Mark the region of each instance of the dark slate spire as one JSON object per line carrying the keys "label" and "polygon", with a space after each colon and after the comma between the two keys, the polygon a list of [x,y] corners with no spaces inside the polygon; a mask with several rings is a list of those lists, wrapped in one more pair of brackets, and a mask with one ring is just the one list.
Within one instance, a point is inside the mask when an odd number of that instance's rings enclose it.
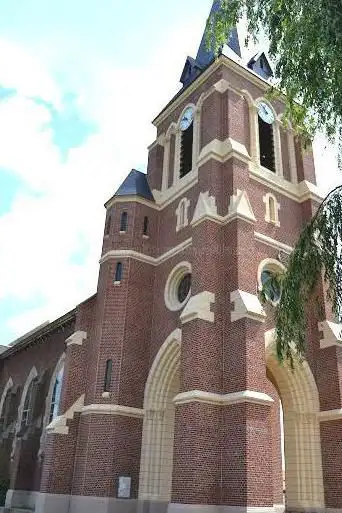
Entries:
{"label": "dark slate spire", "polygon": [[[196,59],[189,57],[187,59],[180,80],[184,87],[190,84],[193,80],[212,63],[215,57],[214,52],[207,48],[206,35],[206,31],[205,29],[199,48]],[[229,36],[227,36],[227,44],[241,59],[241,53],[238,34],[235,27],[231,32]],[[221,4],[220,0],[214,0],[209,16],[218,11]]]}
{"label": "dark slate spire", "polygon": [[147,175],[137,170],[133,169],[131,171],[119,188],[116,192],[114,196],[129,196],[136,195],[144,198],[150,201],[154,202],[154,198],[148,183],[147,179]]}

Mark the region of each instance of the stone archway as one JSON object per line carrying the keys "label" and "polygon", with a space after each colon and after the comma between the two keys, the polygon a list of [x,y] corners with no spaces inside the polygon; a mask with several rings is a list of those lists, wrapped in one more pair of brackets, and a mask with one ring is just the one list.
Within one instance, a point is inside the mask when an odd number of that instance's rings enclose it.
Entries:
{"label": "stone archway", "polygon": [[173,452],[175,409],[172,399],[179,393],[179,375],[180,359],[181,329],[176,329],[166,340],[157,354],[151,368],[145,388],[144,405],[145,416],[144,418],[139,488],[139,499],[144,500],[169,503],[171,496],[171,491],[173,460]]}
{"label": "stone archway", "polygon": [[[317,387],[309,365],[305,362],[293,371],[286,365],[279,365],[274,355],[274,346],[272,333],[268,332],[265,337],[266,341],[266,364],[271,380],[279,392],[282,403],[284,415],[286,482],[287,491],[286,504],[288,510],[324,508],[324,495],[319,421],[319,400]],[[181,341],[181,330],[177,328],[166,340],[158,352],[151,368],[145,389],[144,404],[145,415],[144,420],[140,474],[139,499],[162,503],[168,503],[171,496],[175,410],[173,400],[179,391],[179,380]]]}
{"label": "stone archway", "polygon": [[287,509],[324,508],[324,493],[319,420],[318,415],[320,410],[318,390],[312,373],[307,361],[291,370],[287,364],[279,365],[274,354],[274,347],[273,334],[269,332],[265,336],[266,344],[266,365],[272,381],[278,390],[282,402],[284,419],[285,455],[286,503]]}

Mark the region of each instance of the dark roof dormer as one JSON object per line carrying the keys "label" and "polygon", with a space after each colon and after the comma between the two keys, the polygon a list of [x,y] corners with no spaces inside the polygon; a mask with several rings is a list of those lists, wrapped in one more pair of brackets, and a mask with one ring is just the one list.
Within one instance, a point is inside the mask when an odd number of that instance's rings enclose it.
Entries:
{"label": "dark roof dormer", "polygon": [[274,76],[274,74],[268,58],[264,51],[260,51],[248,62],[247,67],[263,78],[267,80]]}
{"label": "dark roof dormer", "polygon": [[[215,59],[215,55],[213,51],[207,47],[207,32],[205,28],[197,54],[196,59],[187,56],[187,59],[180,80],[184,87],[188,86],[192,82],[198,77],[200,73],[206,69]],[[227,46],[241,59],[241,52],[238,33],[236,27],[227,35]],[[219,11],[221,6],[220,0],[214,0],[209,18]]]}

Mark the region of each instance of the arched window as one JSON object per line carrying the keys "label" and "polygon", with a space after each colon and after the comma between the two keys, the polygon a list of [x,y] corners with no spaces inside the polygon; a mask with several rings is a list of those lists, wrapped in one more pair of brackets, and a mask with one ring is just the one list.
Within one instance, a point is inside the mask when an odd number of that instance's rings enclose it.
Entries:
{"label": "arched window", "polygon": [[180,201],[176,210],[177,221],[176,226],[176,232],[189,225],[188,216],[188,210],[190,205],[190,201],[186,198],[182,198]]}
{"label": "arched window", "polygon": [[50,409],[49,418],[49,423],[51,423],[53,419],[57,417],[59,411],[59,407],[61,396],[63,378],[64,370],[64,365],[57,373],[52,393]]}
{"label": "arched window", "polygon": [[258,106],[258,120],[259,142],[260,165],[275,173],[276,171],[275,163],[274,142],[274,126],[275,118],[272,110],[269,105],[261,101]]}
{"label": "arched window", "polygon": [[274,197],[270,196],[269,199],[269,213],[270,221],[274,223],[275,222],[276,212],[275,201]]}
{"label": "arched window", "polygon": [[28,388],[26,394],[23,407],[21,419],[20,430],[21,431],[31,424],[31,420],[32,422],[33,409],[37,380],[33,379],[30,383]]}
{"label": "arched window", "polygon": [[111,224],[111,215],[108,215],[107,220],[106,218],[105,231],[105,235],[109,235],[110,234]]}
{"label": "arched window", "polygon": [[143,235],[148,235],[148,230],[149,220],[148,216],[146,216],[144,217],[143,226]]}
{"label": "arched window", "polygon": [[192,170],[193,162],[193,149],[194,129],[194,125],[193,121],[194,117],[194,108],[190,106],[185,111],[180,121],[181,137],[180,162],[180,178],[181,178],[188,174]]}
{"label": "arched window", "polygon": [[128,223],[128,216],[127,212],[123,212],[121,213],[120,228],[120,232],[125,232],[127,231]]}
{"label": "arched window", "polygon": [[265,204],[265,221],[279,227],[280,226],[279,217],[280,204],[278,202],[275,196],[271,193],[267,193],[263,198],[263,200]]}
{"label": "arched window", "polygon": [[260,264],[258,270],[258,281],[259,291],[263,290],[266,300],[274,306],[279,302],[281,295],[281,288],[279,280],[279,276],[284,273],[285,267],[278,261],[274,259],[264,259]]}
{"label": "arched window", "polygon": [[105,377],[104,382],[104,392],[109,392],[111,388],[112,372],[112,361],[110,358],[106,363]]}
{"label": "arched window", "polygon": [[116,266],[115,277],[115,282],[121,282],[122,276],[123,266],[121,262],[118,262]]}

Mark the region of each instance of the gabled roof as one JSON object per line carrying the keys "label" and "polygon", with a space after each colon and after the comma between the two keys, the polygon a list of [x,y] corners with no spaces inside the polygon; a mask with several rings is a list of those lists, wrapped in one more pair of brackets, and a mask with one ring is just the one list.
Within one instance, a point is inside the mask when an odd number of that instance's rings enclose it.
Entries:
{"label": "gabled roof", "polygon": [[264,51],[260,51],[255,55],[253,56],[247,64],[247,67],[252,70],[266,80],[270,78],[274,75],[269,59]]}
{"label": "gabled roof", "polygon": [[129,196],[136,195],[144,198],[150,201],[155,201],[149,185],[147,180],[147,176],[146,174],[134,169],[133,168],[119,188],[116,192],[114,196]]}

